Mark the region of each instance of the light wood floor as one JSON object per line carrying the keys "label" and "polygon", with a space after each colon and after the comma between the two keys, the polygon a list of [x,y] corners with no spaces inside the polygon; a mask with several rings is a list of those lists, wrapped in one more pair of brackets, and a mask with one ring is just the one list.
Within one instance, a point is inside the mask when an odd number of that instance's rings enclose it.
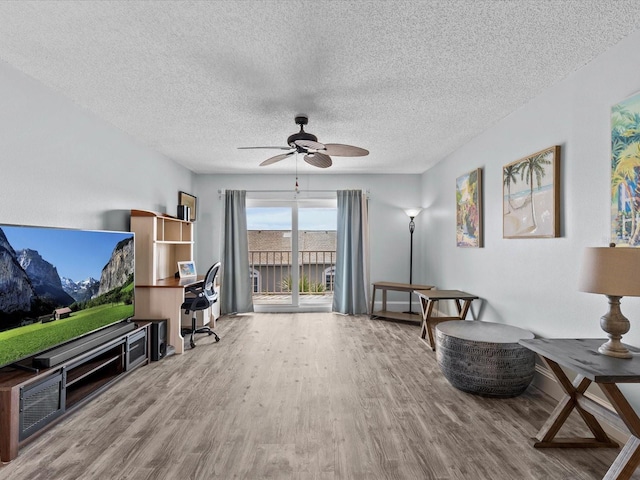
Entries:
{"label": "light wood floor", "polygon": [[[222,342],[215,344],[212,337],[199,336],[197,349],[142,367],[21,450],[18,458],[0,468],[1,480],[101,479],[440,479],[506,479],[601,479],[619,451],[610,449],[534,450],[531,440],[556,405],[532,386],[522,396],[511,399],[489,399],[463,393],[450,386],[440,373],[433,353],[419,338],[419,326],[323,313],[299,314],[255,314],[221,319],[217,329]],[[577,420],[569,428],[575,432]]]}

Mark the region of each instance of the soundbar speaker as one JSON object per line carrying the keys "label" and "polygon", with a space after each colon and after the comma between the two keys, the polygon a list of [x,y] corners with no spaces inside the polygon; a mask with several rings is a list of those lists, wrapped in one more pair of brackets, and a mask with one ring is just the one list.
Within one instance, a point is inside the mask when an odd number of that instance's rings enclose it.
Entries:
{"label": "soundbar speaker", "polygon": [[159,361],[167,355],[167,320],[154,320],[151,324],[151,344],[150,355],[152,361]]}

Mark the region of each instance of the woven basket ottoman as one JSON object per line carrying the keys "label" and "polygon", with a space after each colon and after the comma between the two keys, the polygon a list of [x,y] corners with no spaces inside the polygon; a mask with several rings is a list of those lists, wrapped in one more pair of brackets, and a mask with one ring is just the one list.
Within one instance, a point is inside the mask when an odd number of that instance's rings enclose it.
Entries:
{"label": "woven basket ottoman", "polygon": [[535,353],[517,343],[521,339],[534,339],[533,333],[520,328],[491,322],[473,321],[447,321],[436,326],[437,361],[445,377],[454,387],[469,393],[490,397],[514,397],[524,392],[533,379],[535,367]]}

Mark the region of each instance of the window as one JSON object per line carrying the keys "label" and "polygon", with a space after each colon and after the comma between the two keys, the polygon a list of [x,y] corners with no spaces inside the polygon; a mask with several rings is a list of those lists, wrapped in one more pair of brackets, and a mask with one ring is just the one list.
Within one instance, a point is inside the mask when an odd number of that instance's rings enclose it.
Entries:
{"label": "window", "polygon": [[325,286],[326,291],[331,292],[333,292],[334,288],[335,272],[335,265],[331,267],[324,270]]}
{"label": "window", "polygon": [[250,274],[254,293],[258,293],[262,290],[260,290],[261,280],[261,275],[259,271],[254,268],[250,270]]}

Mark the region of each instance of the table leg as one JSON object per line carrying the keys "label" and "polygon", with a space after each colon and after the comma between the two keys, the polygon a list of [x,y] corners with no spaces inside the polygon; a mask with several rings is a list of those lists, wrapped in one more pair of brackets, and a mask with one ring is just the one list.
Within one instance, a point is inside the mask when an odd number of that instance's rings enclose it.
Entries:
{"label": "table leg", "polygon": [[421,296],[419,296],[419,302],[421,313],[422,322],[420,338],[424,339],[426,334],[426,329],[425,325],[426,319],[426,314],[428,302],[428,300]]}
{"label": "table leg", "polygon": [[435,344],[431,327],[430,321],[434,304],[435,302],[429,299],[425,299],[424,297],[420,297],[421,311],[423,319],[422,323],[421,336],[422,339],[426,339],[428,335],[428,342],[430,347],[435,351]]}
{"label": "table leg", "polygon": [[370,318],[373,318],[374,316],[374,310],[376,291],[376,286],[374,285],[372,294],[371,307],[370,314]]}
{"label": "table leg", "polygon": [[462,320],[464,319],[464,315],[463,317],[462,312],[460,301],[459,299],[453,299],[458,313],[458,317]]}
{"label": "table leg", "polygon": [[633,436],[631,436],[603,478],[603,480],[625,480],[630,479],[640,462],[640,438]]}
{"label": "table leg", "polygon": [[630,432],[631,436],[611,466],[604,478],[606,480],[625,480],[630,478],[640,464],[640,420],[633,409],[615,384],[598,384]]}
{"label": "table leg", "polygon": [[465,320],[472,301],[473,300],[465,300],[464,303],[462,310],[461,311],[459,303],[458,305],[458,310],[460,314],[460,318],[461,320]]}
{"label": "table leg", "polygon": [[[556,377],[565,394],[557,406],[536,436],[538,442],[534,443],[534,448],[554,448],[558,447],[569,448],[600,447],[614,448],[618,446],[616,442],[610,439],[594,415],[589,412],[579,404],[584,399],[583,394],[592,382],[579,374],[572,383],[558,364],[546,358],[541,357]],[[575,408],[593,435],[593,438],[554,438]]]}

